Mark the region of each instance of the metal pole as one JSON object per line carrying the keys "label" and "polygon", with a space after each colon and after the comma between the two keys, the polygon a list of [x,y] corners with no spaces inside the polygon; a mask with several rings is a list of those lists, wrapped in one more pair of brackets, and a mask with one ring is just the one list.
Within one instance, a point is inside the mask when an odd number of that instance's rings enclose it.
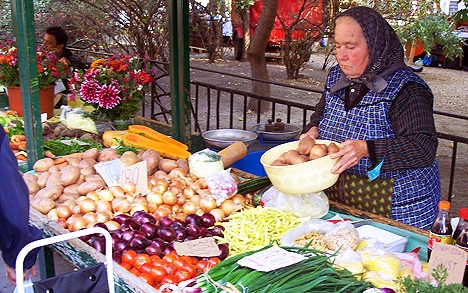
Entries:
{"label": "metal pole", "polygon": [[12,20],[14,33],[16,40],[15,44],[17,48],[19,64],[20,84],[22,94],[23,116],[25,127],[25,134],[27,139],[28,169],[32,169],[34,162],[43,157],[43,145],[42,126],[40,116],[39,87],[36,54],[36,45],[34,19],[34,9],[32,0],[11,0]]}
{"label": "metal pole", "polygon": [[176,139],[190,145],[191,130],[190,107],[190,98],[189,44],[189,27],[188,23],[189,15],[189,9],[188,0],[169,0],[169,28],[170,66],[172,122],[172,136]]}

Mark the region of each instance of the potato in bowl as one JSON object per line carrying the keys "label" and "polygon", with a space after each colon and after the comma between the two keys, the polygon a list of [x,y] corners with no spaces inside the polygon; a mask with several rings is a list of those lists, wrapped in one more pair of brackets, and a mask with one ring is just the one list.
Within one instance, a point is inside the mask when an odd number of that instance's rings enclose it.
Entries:
{"label": "potato in bowl", "polygon": [[[293,150],[298,151],[300,141],[294,141],[279,145],[270,149],[263,154],[260,161],[264,168],[267,175],[275,187],[283,193],[292,195],[297,194],[307,194],[322,191],[335,184],[340,174],[331,174],[331,170],[339,158],[331,159],[332,154],[327,154],[319,158],[311,159],[309,154],[309,160],[300,163],[279,165],[273,163],[283,155]],[[339,148],[339,143],[326,140],[315,140],[316,145],[322,144],[328,146],[332,143]]]}

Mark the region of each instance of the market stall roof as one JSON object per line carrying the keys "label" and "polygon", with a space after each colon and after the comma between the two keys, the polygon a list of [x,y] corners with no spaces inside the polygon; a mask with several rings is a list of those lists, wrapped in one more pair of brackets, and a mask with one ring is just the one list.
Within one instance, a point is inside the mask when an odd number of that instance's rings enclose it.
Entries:
{"label": "market stall roof", "polygon": [[[33,163],[44,156],[41,121],[39,107],[39,87],[35,53],[36,41],[35,37],[34,14],[33,0],[11,0],[12,18],[14,34],[17,42],[19,61],[20,81],[23,103],[25,109],[24,114],[25,132],[27,139],[28,169],[32,169]],[[190,135],[190,103],[189,99],[190,87],[189,54],[189,37],[188,14],[189,6],[187,0],[169,0],[168,5],[169,16],[170,60],[171,100],[172,112],[172,137],[184,143],[189,143]]]}

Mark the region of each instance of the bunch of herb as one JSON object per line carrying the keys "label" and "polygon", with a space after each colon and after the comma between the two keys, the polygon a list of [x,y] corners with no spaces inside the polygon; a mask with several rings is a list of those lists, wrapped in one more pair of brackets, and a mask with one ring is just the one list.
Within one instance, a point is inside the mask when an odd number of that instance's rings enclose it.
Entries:
{"label": "bunch of herb", "polygon": [[434,270],[432,276],[438,285],[435,285],[425,280],[418,279],[412,280],[410,276],[397,280],[400,287],[400,291],[398,292],[405,293],[461,293],[468,293],[468,288],[463,286],[462,284],[444,284],[448,276],[447,271],[445,267],[439,264]]}
{"label": "bunch of herb", "polygon": [[[59,156],[68,155],[68,154],[84,152],[89,149],[93,148],[97,148],[98,150],[102,150],[102,144],[95,143],[92,139],[73,138],[63,137],[58,139],[46,140],[44,142],[44,150],[50,150],[54,155]],[[70,141],[70,143],[64,143],[64,141]]]}
{"label": "bunch of herb", "polygon": [[[8,136],[10,138],[14,135],[20,135],[25,133],[24,123],[22,118],[20,116],[18,119],[14,119],[9,121],[4,120],[4,119],[0,121],[0,124],[2,124],[2,126],[6,128],[6,132]],[[2,122],[5,121],[5,124]],[[0,117],[0,118],[4,118],[2,117]]]}
{"label": "bunch of herb", "polygon": [[133,146],[128,146],[124,145],[123,141],[120,141],[119,144],[120,145],[116,147],[116,149],[119,155],[121,155],[127,151],[131,151],[135,153],[135,154],[139,154],[138,153],[137,149]]}

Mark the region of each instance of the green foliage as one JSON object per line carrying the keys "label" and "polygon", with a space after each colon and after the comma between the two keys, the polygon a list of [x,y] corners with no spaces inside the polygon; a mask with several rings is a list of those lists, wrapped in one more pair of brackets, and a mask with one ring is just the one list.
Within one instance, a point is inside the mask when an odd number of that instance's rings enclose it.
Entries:
{"label": "green foliage", "polygon": [[131,151],[135,153],[135,154],[139,154],[138,153],[137,149],[133,146],[127,146],[122,142],[124,141],[120,141],[118,146],[116,148],[118,154],[121,155],[127,151]]}
{"label": "green foliage", "polygon": [[240,14],[242,11],[247,10],[253,5],[254,5],[257,0],[234,0],[233,3],[235,6],[236,12]]}
{"label": "green foliage", "polygon": [[[68,154],[84,152],[85,151],[92,148],[96,148],[99,150],[101,150],[103,146],[101,144],[95,143],[90,139],[89,139],[63,137],[58,139],[48,140],[44,140],[44,149],[50,151],[54,154],[58,156],[68,155]],[[70,141],[70,143],[65,143],[61,141]]]}
{"label": "green foliage", "polygon": [[421,292],[428,293],[468,293],[468,289],[461,284],[445,284],[448,274],[446,269],[441,264],[434,269],[432,276],[439,286],[435,286],[427,281],[418,279],[412,280],[410,276],[404,278],[399,280],[398,282],[401,288],[402,289],[398,292],[405,293]]}
{"label": "green foliage", "polygon": [[463,39],[452,33],[452,24],[448,21],[448,17],[443,15],[429,15],[425,17],[417,20],[398,30],[400,39],[405,44],[407,44],[414,40],[420,40],[424,46],[427,53],[430,53],[430,51],[434,46],[438,45],[442,47],[446,57],[452,59],[463,56],[463,51],[460,45],[463,41]]}
{"label": "green foliage", "polygon": [[[454,14],[453,19],[454,22],[457,22],[461,20],[468,20],[468,8],[467,8],[460,10]],[[468,7],[468,1],[465,1],[465,7]]]}

